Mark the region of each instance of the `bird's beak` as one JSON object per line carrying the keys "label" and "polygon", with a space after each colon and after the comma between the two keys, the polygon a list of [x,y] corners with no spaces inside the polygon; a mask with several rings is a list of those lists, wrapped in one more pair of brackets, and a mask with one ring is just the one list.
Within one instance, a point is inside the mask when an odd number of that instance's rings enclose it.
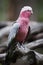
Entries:
{"label": "bird's beak", "polygon": [[33,14],[33,11],[31,11],[31,14]]}

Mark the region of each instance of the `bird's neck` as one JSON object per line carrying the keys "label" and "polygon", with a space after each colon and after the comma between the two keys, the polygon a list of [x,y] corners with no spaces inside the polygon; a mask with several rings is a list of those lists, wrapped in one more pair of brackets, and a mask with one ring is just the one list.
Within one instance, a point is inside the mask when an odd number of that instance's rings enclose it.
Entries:
{"label": "bird's neck", "polygon": [[28,25],[29,23],[29,18],[21,17],[18,18],[18,23]]}

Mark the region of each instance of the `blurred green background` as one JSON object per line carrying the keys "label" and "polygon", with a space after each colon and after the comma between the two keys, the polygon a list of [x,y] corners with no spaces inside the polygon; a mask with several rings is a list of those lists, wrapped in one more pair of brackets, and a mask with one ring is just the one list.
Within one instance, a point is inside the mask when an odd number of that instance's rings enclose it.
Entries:
{"label": "blurred green background", "polygon": [[7,17],[6,13],[7,13],[8,4],[8,0],[0,0],[0,21],[2,21],[6,19]]}
{"label": "blurred green background", "polygon": [[34,14],[32,15],[31,20],[40,21],[40,22],[43,21],[43,0],[0,0],[0,21],[11,20],[9,21],[16,20],[22,7],[25,5],[30,5],[33,9]]}

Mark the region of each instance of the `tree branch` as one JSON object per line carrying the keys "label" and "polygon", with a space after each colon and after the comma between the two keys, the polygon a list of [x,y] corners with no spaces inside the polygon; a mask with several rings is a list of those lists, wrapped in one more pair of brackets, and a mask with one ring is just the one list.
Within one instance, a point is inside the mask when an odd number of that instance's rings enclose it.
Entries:
{"label": "tree branch", "polygon": [[[35,49],[40,47],[43,47],[43,39],[40,39],[29,43],[27,43],[23,45],[25,48],[28,48],[28,49]],[[7,46],[8,46],[7,43],[4,44],[0,44],[0,48],[1,50],[0,50],[0,53],[3,52],[6,50]],[[25,52],[26,52],[26,49]],[[1,48],[2,48],[2,49]],[[22,50],[23,51],[23,50]]]}
{"label": "tree branch", "polygon": [[6,26],[8,27],[4,27],[4,28],[0,30],[0,38],[1,38],[6,35],[8,35],[11,28],[11,26]]}
{"label": "tree branch", "polygon": [[[40,63],[43,64],[43,54],[38,53],[32,50],[30,50],[28,49],[26,53],[21,51],[21,49],[18,49],[18,53],[20,51],[21,53],[23,53],[23,56],[22,57],[18,57],[18,59],[17,62],[15,63],[16,65],[19,64],[19,62],[22,64],[23,63],[23,65],[25,65],[25,63],[27,64],[27,63],[30,64],[32,63],[35,62],[35,60],[34,61],[32,61],[34,59],[34,56],[35,56],[38,65]],[[6,53],[0,54],[0,62],[5,61],[5,58],[6,58]],[[26,49],[24,50],[25,51]],[[28,60],[29,57],[29,60]],[[30,62],[31,59],[31,62]],[[20,54],[19,55],[20,56]],[[13,59],[12,59],[13,60]],[[19,61],[18,61],[19,60]],[[25,62],[24,61],[25,61]],[[24,63],[23,62],[24,62]]]}
{"label": "tree branch", "polygon": [[23,45],[30,49],[35,49],[39,47],[42,47],[43,45],[43,39],[38,39],[38,40],[31,42],[27,44],[25,44]]}
{"label": "tree branch", "polygon": [[4,54],[0,54],[0,63],[4,62],[6,57],[6,53],[2,53]]}

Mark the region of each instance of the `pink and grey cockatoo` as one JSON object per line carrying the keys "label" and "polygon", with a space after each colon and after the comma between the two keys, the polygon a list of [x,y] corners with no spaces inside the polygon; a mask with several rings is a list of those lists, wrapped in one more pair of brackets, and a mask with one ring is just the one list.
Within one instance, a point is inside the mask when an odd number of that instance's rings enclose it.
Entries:
{"label": "pink and grey cockatoo", "polygon": [[[32,8],[29,6],[25,6],[21,9],[18,19],[15,21],[17,22],[13,24],[12,27],[10,31],[10,33],[8,37],[8,43],[9,45],[14,38],[14,41],[19,42],[21,44],[24,42],[28,33],[28,31],[31,31],[29,30],[30,26],[29,23],[30,25],[30,20],[29,22],[31,15],[32,14],[33,14]],[[13,44],[13,43],[12,42],[12,44]]]}
{"label": "pink and grey cockatoo", "polygon": [[[9,55],[11,51],[11,54],[13,50],[11,49],[15,49],[15,46],[18,41],[22,46],[22,42],[23,44],[25,40],[28,33],[28,31],[31,31],[29,30],[30,26],[29,23],[30,25],[30,20],[29,22],[31,15],[32,14],[33,14],[32,8],[29,6],[25,6],[21,9],[18,19],[15,21],[17,22],[13,24],[8,37],[8,50],[10,50],[9,53]],[[7,57],[8,57],[8,56],[7,55]]]}

